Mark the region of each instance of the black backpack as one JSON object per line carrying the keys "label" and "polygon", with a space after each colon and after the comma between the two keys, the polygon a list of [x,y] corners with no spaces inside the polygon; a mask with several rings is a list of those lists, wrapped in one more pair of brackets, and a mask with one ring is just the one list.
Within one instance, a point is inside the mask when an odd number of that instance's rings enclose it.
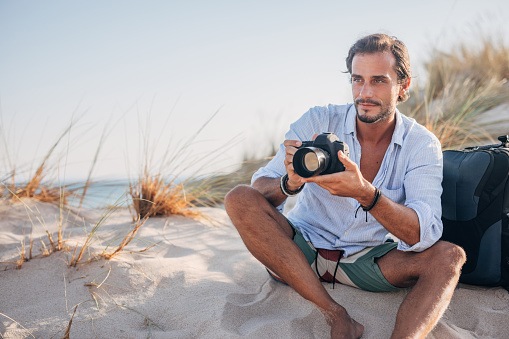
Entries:
{"label": "black backpack", "polygon": [[468,284],[491,286],[502,286],[509,290],[509,140],[509,136],[500,136],[501,144],[474,147],[470,147],[463,150],[448,150],[443,152],[443,159],[444,163],[443,174],[442,212],[443,232],[442,239],[456,244],[464,248],[467,255],[467,260],[462,270],[460,282]]}

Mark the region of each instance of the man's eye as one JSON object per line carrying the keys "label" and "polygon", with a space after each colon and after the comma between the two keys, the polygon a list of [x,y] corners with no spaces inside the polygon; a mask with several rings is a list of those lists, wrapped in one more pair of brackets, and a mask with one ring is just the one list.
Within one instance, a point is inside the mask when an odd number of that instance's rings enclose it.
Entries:
{"label": "man's eye", "polygon": [[359,78],[352,78],[352,82],[359,82],[362,80]]}

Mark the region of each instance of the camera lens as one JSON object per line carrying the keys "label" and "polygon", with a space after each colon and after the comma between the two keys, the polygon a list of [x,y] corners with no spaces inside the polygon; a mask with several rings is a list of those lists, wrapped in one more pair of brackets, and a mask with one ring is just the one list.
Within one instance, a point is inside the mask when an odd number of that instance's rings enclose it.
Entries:
{"label": "camera lens", "polygon": [[329,154],[325,151],[319,148],[313,147],[305,147],[298,150],[294,155],[293,161],[294,169],[297,174],[302,177],[311,177],[317,175],[321,173],[328,167],[329,161]]}
{"label": "camera lens", "polygon": [[312,152],[309,152],[304,156],[303,163],[305,167],[308,171],[312,171],[312,172],[316,171],[319,167],[319,161],[317,156],[316,153]]}

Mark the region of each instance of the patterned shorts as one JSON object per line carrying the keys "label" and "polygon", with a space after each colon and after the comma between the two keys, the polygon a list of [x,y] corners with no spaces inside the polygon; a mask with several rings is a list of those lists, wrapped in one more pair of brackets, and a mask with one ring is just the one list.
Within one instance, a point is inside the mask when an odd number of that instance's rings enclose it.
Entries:
{"label": "patterned shorts", "polygon": [[[289,222],[293,229],[295,234],[293,240],[303,252],[315,272],[322,281],[344,284],[365,290],[375,292],[395,291],[402,289],[392,285],[385,279],[375,259],[381,257],[398,246],[396,242],[387,242],[381,245],[373,247],[368,247],[344,259],[342,250],[332,250],[316,249],[311,243],[306,241],[300,231]],[[277,280],[283,282],[275,273],[267,269],[270,275]]]}

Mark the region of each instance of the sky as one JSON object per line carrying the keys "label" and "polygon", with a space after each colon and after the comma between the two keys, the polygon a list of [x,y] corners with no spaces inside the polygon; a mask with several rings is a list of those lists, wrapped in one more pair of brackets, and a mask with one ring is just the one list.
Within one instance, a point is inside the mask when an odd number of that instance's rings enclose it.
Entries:
{"label": "sky", "polygon": [[509,37],[509,2],[505,0],[461,0],[395,1],[264,1],[219,0],[155,1],[105,0],[73,1],[0,0],[0,178],[5,178],[14,167],[20,179],[38,165],[69,124],[73,123],[70,133],[64,135],[50,160],[60,180],[84,179],[88,174],[99,144],[101,148],[92,176],[99,179],[117,179],[137,175],[146,159],[154,170],[171,171],[174,164],[159,163],[164,154],[182,149],[186,159],[206,172],[233,170],[245,156],[266,156],[272,145],[281,143],[289,125],[311,107],[352,102],[344,60],[349,48],[359,37],[376,32],[397,36],[408,47],[416,82],[426,76],[422,68],[434,47],[445,51],[457,41],[475,41],[481,32]]}

